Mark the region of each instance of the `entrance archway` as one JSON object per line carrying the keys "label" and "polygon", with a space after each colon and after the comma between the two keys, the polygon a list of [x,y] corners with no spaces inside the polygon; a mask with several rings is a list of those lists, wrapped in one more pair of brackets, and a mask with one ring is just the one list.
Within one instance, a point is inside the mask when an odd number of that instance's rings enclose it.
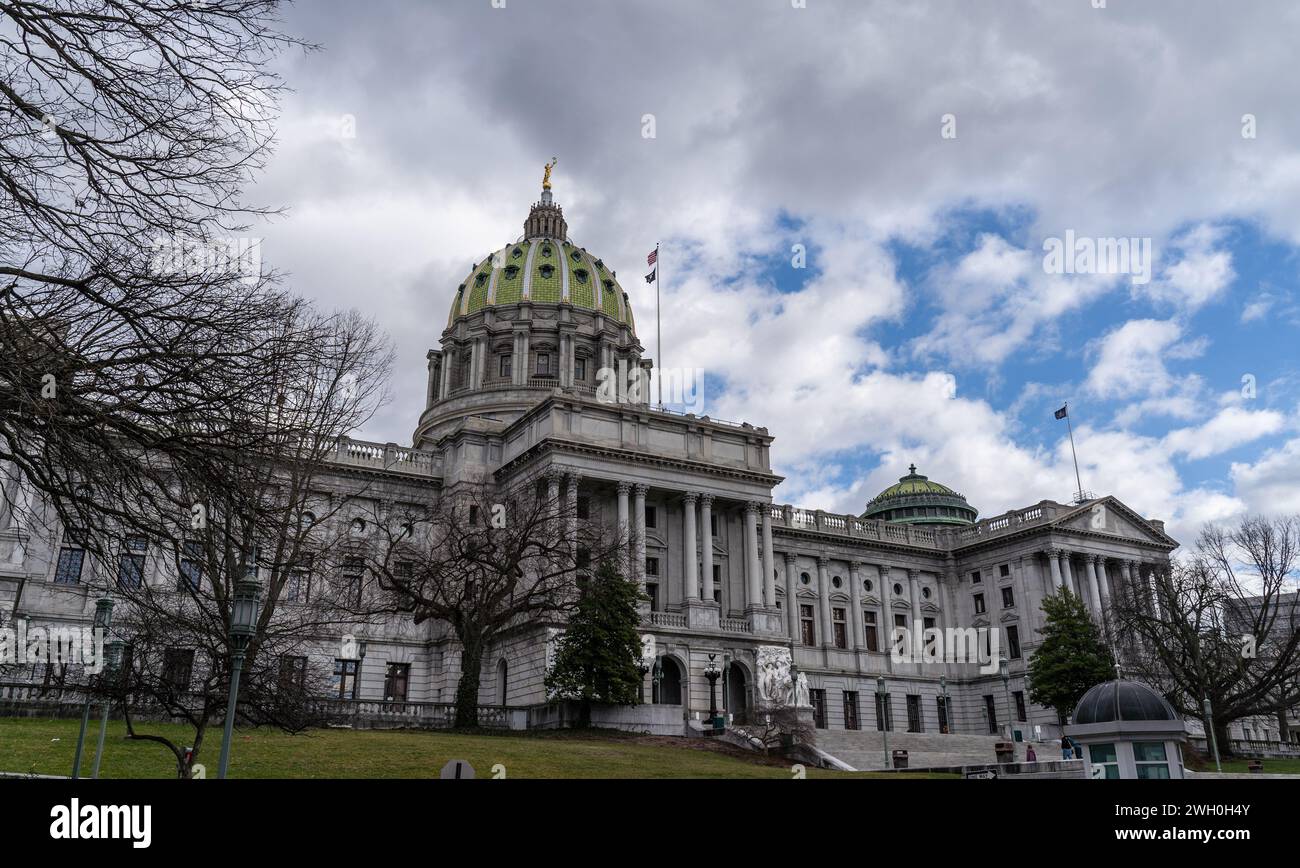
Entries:
{"label": "entrance archway", "polygon": [[726,711],[732,715],[734,723],[741,724],[747,722],[746,717],[748,701],[747,680],[746,673],[743,667],[737,663],[732,662],[727,669]]}
{"label": "entrance archway", "polygon": [[682,676],[681,669],[673,658],[665,656],[660,658],[660,665],[661,669],[656,701],[657,704],[682,705]]}

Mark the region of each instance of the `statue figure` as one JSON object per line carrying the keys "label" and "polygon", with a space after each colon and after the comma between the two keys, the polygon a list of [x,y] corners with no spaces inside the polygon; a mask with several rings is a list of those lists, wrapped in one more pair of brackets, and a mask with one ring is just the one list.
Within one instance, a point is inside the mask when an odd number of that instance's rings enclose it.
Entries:
{"label": "statue figure", "polygon": [[757,678],[760,697],[767,702],[777,704],[788,704],[791,693],[790,669],[791,657],[789,649],[782,646],[760,646],[757,650]]}
{"label": "statue figure", "polygon": [[805,673],[799,671],[798,680],[795,691],[795,703],[796,707],[811,707],[808,682]]}
{"label": "statue figure", "polygon": [[545,164],[544,170],[543,189],[546,190],[550,190],[551,188],[550,178],[552,170],[559,160],[554,156],[551,161]]}

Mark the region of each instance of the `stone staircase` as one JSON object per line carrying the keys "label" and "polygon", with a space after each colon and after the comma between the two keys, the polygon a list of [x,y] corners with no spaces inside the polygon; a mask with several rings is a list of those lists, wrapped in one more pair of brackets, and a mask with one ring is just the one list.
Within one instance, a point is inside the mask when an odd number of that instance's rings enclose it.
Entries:
{"label": "stone staircase", "polygon": [[[996,763],[995,744],[1002,740],[999,736],[963,734],[911,733],[894,731],[888,734],[888,751],[907,750],[909,768],[945,767]],[[816,731],[816,744],[822,750],[858,770],[885,769],[883,734],[876,730],[820,730]],[[1059,759],[1059,749],[1054,750],[1049,742],[1034,745],[1039,760]],[[1025,756],[1025,743],[1015,743],[1016,760],[1023,763]]]}

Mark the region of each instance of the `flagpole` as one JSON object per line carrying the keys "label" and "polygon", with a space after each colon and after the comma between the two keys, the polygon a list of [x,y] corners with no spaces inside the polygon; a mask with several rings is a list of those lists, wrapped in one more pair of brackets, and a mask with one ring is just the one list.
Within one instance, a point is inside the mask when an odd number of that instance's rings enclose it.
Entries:
{"label": "flagpole", "polygon": [[660,290],[662,270],[662,263],[659,258],[659,244],[657,241],[655,251],[656,256],[655,269],[656,301],[656,351],[658,357],[656,364],[660,370],[660,374],[656,378],[657,403],[662,409],[662,373],[663,367],[661,321],[660,310]]}
{"label": "flagpole", "polygon": [[1066,411],[1067,427],[1069,434],[1076,477],[1077,489],[1076,498],[1080,500],[1083,498],[1083,492],[1077,459],[1077,454],[1072,433],[1072,424],[1068,412],[1068,401],[1063,405]]}

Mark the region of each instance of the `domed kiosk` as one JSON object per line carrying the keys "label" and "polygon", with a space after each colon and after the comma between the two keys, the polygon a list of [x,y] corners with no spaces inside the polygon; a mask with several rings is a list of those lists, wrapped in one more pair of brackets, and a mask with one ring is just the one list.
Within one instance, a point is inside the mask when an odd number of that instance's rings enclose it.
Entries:
{"label": "domed kiosk", "polygon": [[961,494],[916,472],[916,464],[909,466],[909,474],[900,478],[898,483],[888,487],[869,502],[860,518],[882,520],[899,523],[938,526],[963,526],[973,524],[978,516],[978,510],[970,505]]}
{"label": "domed kiosk", "polygon": [[1183,778],[1182,744],[1186,741],[1186,726],[1173,707],[1151,687],[1136,681],[1117,679],[1091,687],[1076,704],[1071,725],[1065,727],[1065,733],[1083,746],[1089,776],[1112,779],[1160,779]]}

